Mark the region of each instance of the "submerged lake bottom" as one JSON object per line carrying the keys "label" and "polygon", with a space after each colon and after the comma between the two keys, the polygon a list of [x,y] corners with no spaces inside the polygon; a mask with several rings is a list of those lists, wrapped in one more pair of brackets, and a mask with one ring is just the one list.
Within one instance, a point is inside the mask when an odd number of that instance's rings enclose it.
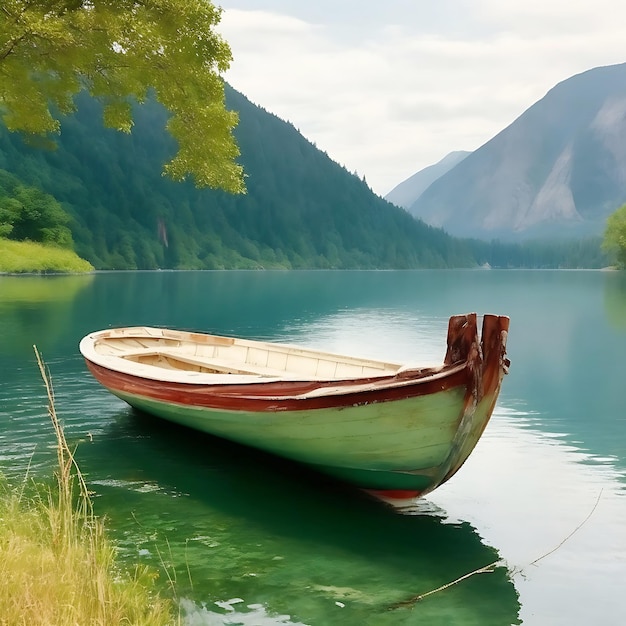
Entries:
{"label": "submerged lake bottom", "polygon": [[[169,594],[167,576],[172,576],[187,624],[624,624],[626,600],[621,589],[626,578],[626,365],[626,282],[620,272],[415,271],[407,272],[132,272],[60,277],[0,277],[0,472],[18,481],[26,473],[49,477],[55,464],[54,437],[47,420],[45,394],[31,347],[37,344],[51,372],[57,408],[93,495],[96,512],[105,517],[123,564],[148,563],[161,571],[160,585]],[[307,345],[332,351],[393,360],[440,362],[445,352],[445,332],[449,315],[473,311],[511,316],[508,350],[511,363],[494,415],[475,451],[451,482],[398,511],[353,488],[271,456],[160,421],[132,410],[91,379],[76,348],[81,337],[94,330],[117,326],[143,325],[164,326]],[[492,564],[492,571],[473,575],[418,601],[418,597]]]}

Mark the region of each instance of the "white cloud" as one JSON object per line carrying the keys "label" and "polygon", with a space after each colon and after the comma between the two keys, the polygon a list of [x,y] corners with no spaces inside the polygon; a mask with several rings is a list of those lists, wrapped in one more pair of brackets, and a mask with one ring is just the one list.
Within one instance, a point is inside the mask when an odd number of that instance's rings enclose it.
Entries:
{"label": "white cloud", "polygon": [[[578,0],[528,0],[503,3],[499,0],[441,0],[438,12],[400,0],[390,0],[357,16],[354,3],[336,0],[327,14],[322,1],[318,13],[304,13],[303,3],[274,0],[251,2],[232,0],[226,3],[220,30],[231,46],[235,60],[225,79],[254,102],[292,123],[308,138],[338,162],[366,177],[371,187],[381,195],[418,170],[439,160],[452,150],[477,148],[505,127],[558,82],[595,66],[626,62],[626,45],[622,26],[626,21],[626,6],[611,0],[597,0],[592,4]],[[268,10],[246,10],[247,3]],[[444,7],[450,18],[442,20]]]}

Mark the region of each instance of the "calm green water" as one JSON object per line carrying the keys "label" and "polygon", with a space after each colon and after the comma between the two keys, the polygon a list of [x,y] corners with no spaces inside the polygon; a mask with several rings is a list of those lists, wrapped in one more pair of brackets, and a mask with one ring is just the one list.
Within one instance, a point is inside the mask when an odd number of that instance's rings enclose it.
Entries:
{"label": "calm green water", "polygon": [[[187,272],[105,273],[84,277],[0,277],[0,471],[18,479],[29,465],[37,475],[48,476],[55,461],[52,432],[47,420],[43,387],[33,358],[32,343],[39,347],[52,373],[58,409],[95,497],[96,512],[105,514],[124,561],[168,565],[190,625],[297,625],[530,624],[626,624],[626,373],[626,276],[617,272],[414,271],[406,272]],[[76,348],[82,335],[109,326],[148,324],[284,341],[380,358],[441,361],[448,315],[474,310],[511,315],[509,353],[512,365],[491,423],[470,460],[451,482],[401,514],[354,491],[275,459],[137,415],[90,379]],[[477,575],[408,609],[388,607],[435,588],[500,558],[505,564],[492,573]]]}

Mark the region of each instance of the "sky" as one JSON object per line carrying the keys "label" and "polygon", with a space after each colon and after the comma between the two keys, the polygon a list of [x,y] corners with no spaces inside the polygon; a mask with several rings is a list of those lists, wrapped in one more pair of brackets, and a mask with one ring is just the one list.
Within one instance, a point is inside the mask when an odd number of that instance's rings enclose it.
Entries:
{"label": "sky", "polygon": [[595,67],[626,62],[626,2],[614,0],[389,0],[214,0],[224,10],[218,30],[231,47],[234,59],[224,78],[251,101],[292,124],[310,141],[347,169],[365,180],[381,196],[413,174],[457,150],[475,150],[496,135],[561,81]]}

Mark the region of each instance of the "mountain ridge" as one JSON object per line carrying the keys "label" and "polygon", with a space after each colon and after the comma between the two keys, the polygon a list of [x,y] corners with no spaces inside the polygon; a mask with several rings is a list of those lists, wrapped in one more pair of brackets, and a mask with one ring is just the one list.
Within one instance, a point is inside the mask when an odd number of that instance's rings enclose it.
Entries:
{"label": "mountain ridge", "polygon": [[518,240],[546,237],[581,237],[601,234],[607,216],[626,200],[626,63],[588,70],[560,82],[508,126],[432,183],[408,209],[410,213],[433,226],[442,228],[451,235]]}
{"label": "mountain ridge", "polygon": [[454,167],[467,156],[471,153],[467,151],[453,151],[436,163],[420,170],[396,186],[388,193],[383,197],[388,201],[407,210],[431,184]]}

